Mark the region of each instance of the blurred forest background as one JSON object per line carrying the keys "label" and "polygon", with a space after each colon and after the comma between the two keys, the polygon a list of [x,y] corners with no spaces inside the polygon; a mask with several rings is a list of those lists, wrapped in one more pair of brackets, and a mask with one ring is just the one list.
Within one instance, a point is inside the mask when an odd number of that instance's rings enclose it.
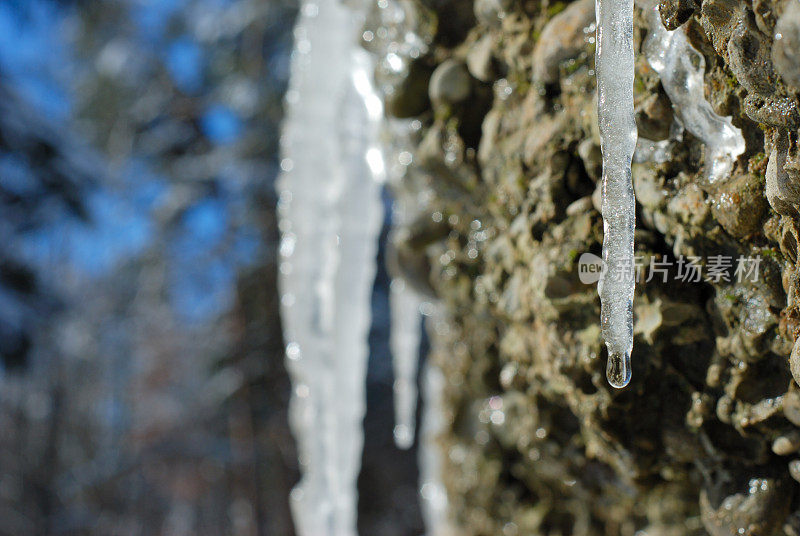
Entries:
{"label": "blurred forest background", "polygon": [[[285,375],[275,276],[277,235],[274,184],[279,168],[279,142],[282,101],[288,78],[296,2],[288,0],[3,0],[0,4],[0,426],[0,534],[195,535],[293,535],[287,496],[297,479],[295,451],[285,418],[290,385]],[[392,442],[391,368],[388,346],[388,278],[381,265],[374,293],[364,463],[359,481],[361,534],[408,535],[421,533],[415,451],[397,451]]]}

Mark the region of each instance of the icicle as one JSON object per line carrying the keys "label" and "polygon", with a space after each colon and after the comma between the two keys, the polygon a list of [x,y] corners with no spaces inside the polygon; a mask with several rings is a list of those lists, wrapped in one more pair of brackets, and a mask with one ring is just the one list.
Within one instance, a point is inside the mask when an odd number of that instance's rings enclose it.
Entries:
{"label": "icicle", "polygon": [[356,484],[363,443],[362,423],[365,407],[365,385],[371,290],[374,282],[378,235],[383,217],[379,183],[384,173],[380,150],[372,144],[383,108],[370,83],[373,65],[367,53],[357,48],[355,37],[360,24],[357,15],[334,0],[317,3],[305,1],[297,24],[283,140],[284,152],[279,207],[282,236],[280,274],[281,298],[287,361],[293,384],[290,419],[297,440],[303,478],[292,494],[292,508],[299,535],[305,536],[351,536],[356,534]]}
{"label": "icicle", "polygon": [[[445,382],[442,372],[426,362],[422,372],[423,413],[418,455],[420,470],[420,492],[422,500],[422,509],[427,536],[451,536],[457,533],[452,528],[447,518],[448,504],[447,494],[442,481],[442,451],[437,441],[444,428],[442,404],[442,393]],[[429,321],[433,322],[441,321],[437,312]]]}
{"label": "icicle", "polygon": [[[394,439],[398,447],[406,449],[413,445],[416,420],[417,387],[416,386],[422,324],[420,311],[424,301],[423,297],[401,273],[393,273],[390,297],[391,325],[390,342],[394,374],[394,400],[395,418]],[[419,212],[419,199],[403,188],[402,182],[406,177],[406,167],[410,157],[412,148],[411,136],[416,132],[410,121],[395,121],[393,125],[383,125],[391,128],[391,144],[385,147],[386,161],[393,164],[387,170],[387,179],[393,187],[394,200],[392,209],[393,233],[390,240],[394,240],[397,230],[411,224]]]}
{"label": "icicle", "polygon": [[662,84],[685,128],[704,143],[706,148],[705,163],[707,180],[712,183],[730,174],[735,159],[745,151],[745,142],[740,129],[733,126],[729,117],[722,117],[716,114],[704,97],[704,77],[705,62],[704,57],[690,45],[683,28],[670,32],[663,27],[657,4],[647,6],[650,30],[644,46],[644,52],[652,68],[659,74]]}
{"label": "icicle", "polygon": [[[368,16],[363,37],[365,46],[377,56],[376,79],[379,91],[388,99],[406,79],[412,62],[428,51],[435,32],[435,21],[425,8],[405,1],[383,0]],[[390,298],[391,318],[390,340],[395,378],[394,384],[395,426],[394,433],[395,443],[401,448],[409,448],[413,445],[417,394],[416,382],[421,326],[420,308],[424,299],[401,274],[393,273]],[[403,184],[407,179],[407,173],[422,125],[419,120],[386,118],[383,123],[382,137],[387,179],[394,198],[392,216],[394,230],[413,222],[420,210],[420,200],[417,192],[410,192]]]}
{"label": "icicle", "polygon": [[423,301],[414,289],[401,277],[395,277],[391,284],[390,304],[391,308],[391,327],[390,342],[393,361],[394,377],[394,398],[395,418],[394,439],[398,447],[408,449],[413,445],[417,394],[416,379],[421,337],[421,323],[420,306]]}
{"label": "icicle", "polygon": [[633,93],[634,71],[633,38],[633,0],[596,0],[597,35],[596,64],[598,95],[598,115],[603,157],[602,186],[602,211],[604,222],[603,256],[605,270],[597,288],[601,299],[601,315],[602,331],[608,350],[607,378],[612,387],[621,388],[628,384],[631,374],[630,356],[633,343],[632,307],[634,287],[633,241],[635,221],[635,206],[631,174],[631,161],[636,146],[637,132],[634,115]]}

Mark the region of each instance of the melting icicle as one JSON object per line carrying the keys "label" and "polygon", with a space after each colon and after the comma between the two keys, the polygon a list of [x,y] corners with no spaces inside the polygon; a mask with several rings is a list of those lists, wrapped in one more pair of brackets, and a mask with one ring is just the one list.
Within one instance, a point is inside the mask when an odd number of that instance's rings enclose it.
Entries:
{"label": "melting icicle", "polygon": [[602,331],[608,350],[607,378],[612,387],[621,388],[627,385],[631,376],[630,356],[633,343],[633,326],[632,309],[634,286],[633,242],[635,222],[635,205],[631,173],[631,163],[637,140],[633,96],[634,69],[633,34],[633,0],[596,0],[597,35],[596,64],[598,95],[598,114],[603,160],[602,183],[602,210],[604,225],[603,258],[606,268],[597,286],[601,301],[601,315]]}
{"label": "melting icicle", "polygon": [[354,37],[360,25],[357,15],[336,1],[304,2],[296,29],[290,86],[287,96],[287,116],[282,140],[284,151],[279,203],[281,242],[280,286],[287,364],[294,385],[289,417],[297,440],[303,478],[292,494],[292,507],[298,533],[303,536],[351,536],[356,534],[356,485],[363,443],[362,421],[365,408],[365,384],[371,291],[376,269],[377,242],[382,219],[379,181],[384,177],[383,161],[379,148],[373,145],[383,108],[370,83],[373,64],[367,53],[357,48]]}
{"label": "melting icicle", "polygon": [[662,84],[685,128],[704,143],[706,148],[705,163],[707,180],[712,183],[730,174],[735,159],[745,151],[745,142],[740,129],[733,126],[729,117],[722,117],[716,114],[704,97],[704,79],[705,61],[703,56],[691,46],[683,29],[668,31],[663,27],[657,5],[647,7],[650,30],[644,46],[644,51],[648,61],[654,70],[659,74]]}
{"label": "melting icicle", "polygon": [[396,277],[391,284],[390,306],[391,310],[391,325],[390,342],[393,361],[394,377],[394,398],[395,418],[394,439],[398,447],[408,449],[413,445],[417,394],[416,379],[421,337],[421,323],[420,306],[423,301],[416,291],[402,278]]}

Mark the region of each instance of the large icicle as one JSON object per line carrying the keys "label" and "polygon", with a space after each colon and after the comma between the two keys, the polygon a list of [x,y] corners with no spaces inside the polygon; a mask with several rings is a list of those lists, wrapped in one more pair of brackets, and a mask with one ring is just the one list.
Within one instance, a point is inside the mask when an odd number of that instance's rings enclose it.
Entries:
{"label": "large icicle", "polygon": [[659,74],[662,84],[685,128],[704,143],[706,148],[705,163],[707,179],[712,183],[726,176],[731,172],[735,159],[745,151],[745,142],[740,129],[733,126],[729,117],[722,117],[716,114],[704,96],[704,82],[705,58],[689,42],[683,29],[669,31],[663,28],[657,2],[648,4],[648,22],[650,30],[644,46],[644,52],[652,68]]}
{"label": "large icicle", "polygon": [[373,66],[366,52],[358,50],[355,38],[360,22],[355,13],[334,0],[317,3],[304,0],[296,30],[283,140],[284,153],[279,202],[282,235],[280,274],[282,311],[288,368],[294,385],[289,417],[297,440],[303,480],[292,493],[292,508],[299,535],[305,536],[352,536],[356,534],[357,479],[363,443],[362,421],[365,409],[365,384],[371,291],[374,281],[378,237],[382,219],[381,187],[375,179],[383,178],[383,163],[380,150],[370,143],[377,138],[377,126],[382,114],[381,104],[369,83]]}
{"label": "large icicle", "polygon": [[630,356],[633,343],[633,328],[632,309],[634,286],[633,242],[635,221],[635,205],[631,174],[631,161],[636,146],[637,134],[634,113],[633,91],[634,75],[633,26],[633,0],[596,0],[597,35],[596,64],[598,96],[598,114],[603,160],[602,183],[602,211],[604,222],[603,256],[605,270],[598,284],[598,290],[601,300],[601,317],[602,331],[608,350],[607,378],[612,387],[621,388],[627,385],[631,376]]}

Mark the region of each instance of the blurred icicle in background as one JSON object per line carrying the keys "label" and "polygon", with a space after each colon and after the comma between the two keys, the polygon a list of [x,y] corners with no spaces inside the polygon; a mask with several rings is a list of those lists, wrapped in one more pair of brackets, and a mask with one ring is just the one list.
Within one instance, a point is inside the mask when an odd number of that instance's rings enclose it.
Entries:
{"label": "blurred icicle in background", "polygon": [[281,299],[288,368],[294,383],[290,415],[298,446],[303,478],[292,494],[294,517],[299,533],[305,536],[347,536],[356,534],[356,486],[363,442],[362,424],[366,401],[367,336],[370,324],[370,298],[376,271],[378,237],[383,217],[380,191],[384,170],[380,151],[374,145],[382,108],[370,84],[371,65],[366,52],[358,48],[354,38],[359,22],[357,14],[342,4],[332,1],[304,2],[296,29],[284,138],[283,176],[280,181],[281,275]]}
{"label": "blurred icicle in background", "polygon": [[[420,122],[384,119],[381,100],[411,61],[428,47],[406,18],[402,3],[393,2],[349,6],[332,1],[303,3],[295,37],[287,115],[282,142],[284,154],[280,184],[281,246],[281,294],[287,362],[294,384],[291,412],[292,427],[298,442],[303,479],[292,493],[295,521],[302,536],[347,536],[356,534],[356,480],[363,433],[368,328],[370,317],[369,295],[376,273],[376,257],[382,213],[381,183],[388,179],[395,197],[391,213],[393,224],[409,225],[418,210],[402,186],[410,153],[405,150]],[[394,440],[404,450],[413,446],[416,423],[417,373],[421,340],[421,310],[427,299],[396,269],[389,296],[391,315],[390,345],[393,358],[395,423]],[[438,479],[435,414],[427,415],[421,455],[424,470],[423,499],[428,501],[428,534],[441,534],[446,498]],[[429,372],[424,396],[435,402],[439,388],[434,370]],[[372,54],[365,53],[357,38],[360,32],[361,41]],[[378,89],[371,84],[377,68]]]}
{"label": "blurred icicle in background", "polygon": [[192,0],[87,2],[17,0],[0,3],[0,335],[0,353],[4,370],[0,383],[0,466],[0,534],[292,534],[286,495],[295,477],[294,453],[284,414],[288,386],[280,359],[283,353],[275,287],[277,239],[272,185],[277,174],[278,125],[287,78],[294,8],[290,2]]}
{"label": "blurred icicle in background", "polygon": [[[300,475],[287,416],[288,401],[322,385],[328,398],[316,448],[302,447],[301,461],[327,458],[323,479],[337,494],[315,497],[321,502],[332,497],[339,529],[382,536],[410,536],[422,533],[416,439],[417,364],[424,341],[420,311],[428,296],[412,290],[413,281],[387,274],[391,222],[411,221],[415,199],[393,201],[383,182],[396,189],[409,162],[403,139],[420,129],[407,122],[385,123],[381,101],[391,72],[425,45],[415,32],[406,32],[400,4],[371,2],[345,7],[329,2],[303,7],[303,25],[333,10],[341,23],[323,66],[338,75],[318,82],[316,99],[287,98],[293,113],[311,115],[313,125],[295,136],[320,136],[318,145],[281,161],[279,145],[295,37],[291,31],[300,8],[295,0],[109,0],[12,0],[0,3],[0,423],[0,534],[123,534],[285,536],[296,534],[288,498]],[[298,208],[275,189],[282,168],[291,174],[322,164],[308,192],[292,191],[295,201],[313,199],[318,212],[302,213],[320,228],[308,238],[319,246],[301,267],[316,271],[321,284],[291,293],[297,309],[309,291],[320,301],[312,326],[327,337],[318,348],[326,363],[293,388],[287,375],[278,283],[295,262],[280,255],[305,246],[279,234],[277,206]],[[359,48],[359,32],[372,23],[387,29],[374,35],[368,51]],[[310,407],[296,402],[292,415],[301,421]],[[286,333],[298,325],[289,313]]]}

